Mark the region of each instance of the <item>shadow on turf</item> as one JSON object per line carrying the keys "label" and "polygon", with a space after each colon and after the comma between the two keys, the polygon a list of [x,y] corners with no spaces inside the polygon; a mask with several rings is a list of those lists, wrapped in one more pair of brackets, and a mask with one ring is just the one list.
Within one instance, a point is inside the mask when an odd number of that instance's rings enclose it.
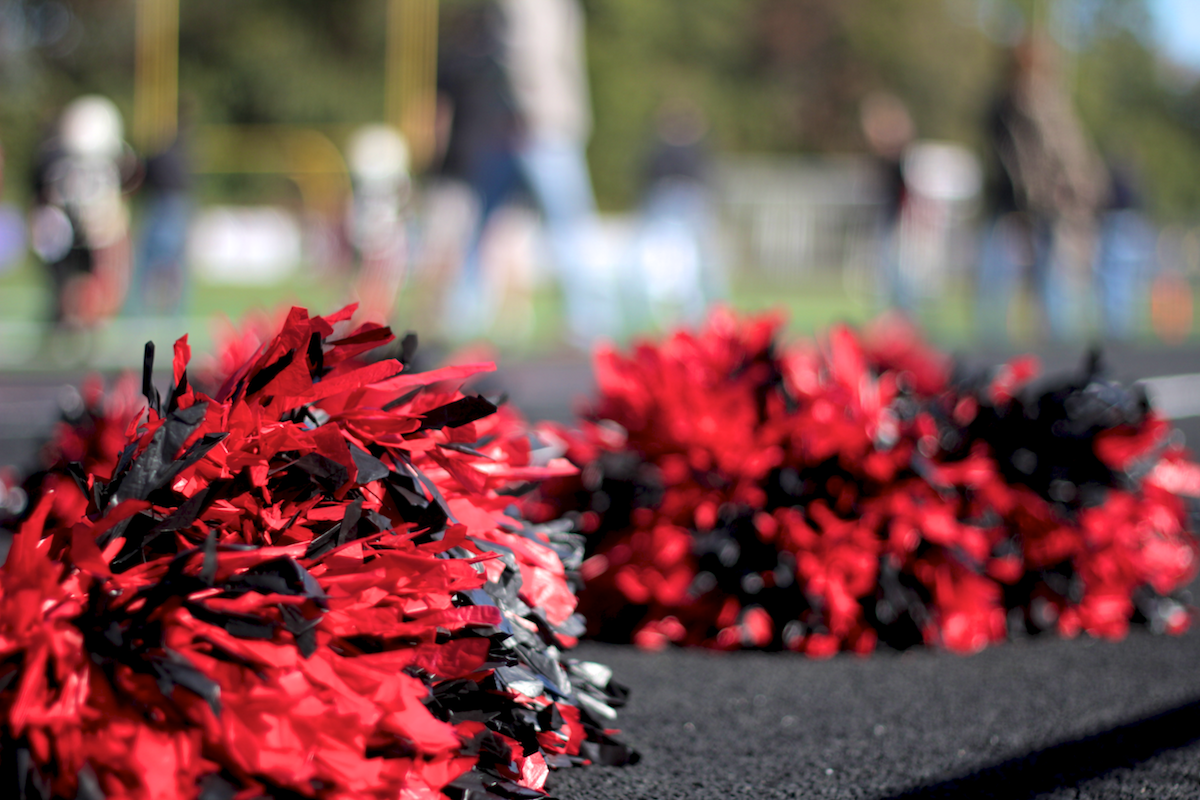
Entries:
{"label": "shadow on turf", "polygon": [[1071,787],[1118,769],[1132,767],[1159,754],[1200,740],[1200,699],[1187,704],[1089,736],[1030,752],[963,776],[951,778],[885,797],[879,800],[953,800],[984,797],[999,797],[1020,800],[1059,788]]}

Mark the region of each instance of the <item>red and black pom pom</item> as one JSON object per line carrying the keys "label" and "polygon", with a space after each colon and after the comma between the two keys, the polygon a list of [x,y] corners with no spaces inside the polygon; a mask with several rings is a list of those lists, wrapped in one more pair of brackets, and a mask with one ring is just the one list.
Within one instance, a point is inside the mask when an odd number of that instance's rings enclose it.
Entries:
{"label": "red and black pom pom", "polygon": [[517,516],[510,490],[531,480],[574,471],[566,462],[532,465],[528,435],[516,416],[482,396],[464,396],[457,387],[485,364],[414,373],[390,358],[367,364],[359,356],[393,339],[377,325],[343,332],[352,308],[322,319],[293,308],[280,332],[231,367],[211,396],[189,382],[187,337],[175,344],[171,389],[162,398],[151,381],[153,348],[147,349],[143,407],[89,389],[84,414],[60,430],[50,450],[56,462],[29,484],[32,508],[15,531],[0,580],[0,781],[21,798],[61,796],[154,798],[283,797],[528,797],[539,796],[549,768],[591,762],[624,763],[637,757],[607,729],[625,693],[603,666],[573,661],[564,653],[584,630],[574,596],[583,543],[563,523],[531,524]]}
{"label": "red and black pom pom", "polygon": [[572,516],[588,537],[582,608],[595,636],[657,648],[673,643],[721,648],[786,648],[821,657],[845,650],[868,654],[881,642],[899,649],[923,643],[969,653],[1010,636],[1049,630],[1117,638],[1136,620],[1172,633],[1188,627],[1189,612],[1176,596],[1197,573],[1197,542],[1185,494],[1196,494],[1200,473],[1139,393],[1103,380],[1093,360],[1079,375],[1031,392],[1037,363],[1024,357],[980,377],[952,379],[952,365],[897,320],[884,319],[861,335],[839,325],[818,341],[783,346],[777,317],[742,319],[717,310],[699,332],[678,331],[660,344],[640,343],[629,356],[604,349],[594,359],[599,395],[577,429],[544,424],[538,433],[549,448],[580,466],[580,474],[551,479],[524,506],[532,519]]}

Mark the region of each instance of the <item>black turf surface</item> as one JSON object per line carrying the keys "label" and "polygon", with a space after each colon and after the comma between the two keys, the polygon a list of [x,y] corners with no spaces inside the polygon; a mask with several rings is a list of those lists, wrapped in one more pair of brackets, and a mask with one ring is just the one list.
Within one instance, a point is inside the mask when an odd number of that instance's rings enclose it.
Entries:
{"label": "black turf surface", "polygon": [[608,663],[633,692],[617,722],[642,755],[640,764],[621,768],[594,767],[552,774],[550,787],[559,798],[872,798],[1200,798],[1200,634],[1159,638],[1139,629],[1123,642],[1042,638],[1011,643],[968,657],[924,650],[814,661],[783,653],[713,653],[677,650],[645,654],[624,646],[584,644],[576,657]]}

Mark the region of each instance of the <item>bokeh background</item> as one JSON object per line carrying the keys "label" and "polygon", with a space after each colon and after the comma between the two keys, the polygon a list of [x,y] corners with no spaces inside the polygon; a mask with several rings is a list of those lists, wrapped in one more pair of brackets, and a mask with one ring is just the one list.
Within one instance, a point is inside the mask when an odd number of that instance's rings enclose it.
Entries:
{"label": "bokeh background", "polygon": [[[198,367],[241,326],[263,330],[291,303],[325,313],[357,300],[361,318],[419,331],[427,364],[447,356],[501,362],[488,395],[506,393],[529,419],[572,419],[571,403],[593,381],[586,354],[600,339],[622,341],[698,320],[713,301],[747,311],[782,308],[794,336],[890,313],[905,314],[973,369],[1018,350],[1037,350],[1050,373],[1076,368],[1088,346],[1102,344],[1116,379],[1138,379],[1192,442],[1200,440],[1200,332],[1194,311],[1200,286],[1200,0],[0,0],[0,491],[45,465],[41,448],[58,419],[80,413],[85,375],[141,369],[145,341],[157,341],[161,371],[171,341],[188,333]],[[1139,630],[1125,642],[1038,640],[950,660],[933,652],[799,665],[761,653],[723,660],[680,650],[655,655],[585,642],[579,654],[611,665],[635,693],[620,722],[647,757],[638,769],[568,771],[554,776],[560,796],[773,796],[972,797],[988,792],[1018,796],[1186,796],[1197,784],[1196,635],[1152,638]],[[4,490],[0,510],[21,513],[24,492]]]}
{"label": "bokeh background", "polygon": [[[594,203],[567,234],[557,218],[564,204],[533,187],[520,149],[534,127],[513,78],[512,2],[437,0],[0,0],[0,139],[4,160],[0,237],[0,369],[28,371],[141,364],[141,342],[188,333],[201,351],[223,336],[216,315],[238,321],[291,302],[327,311],[351,299],[366,300],[371,315],[451,348],[481,338],[516,356],[583,351],[598,338],[622,339],[698,317],[706,303],[723,300],[743,309],[783,307],[794,330],[808,333],[841,318],[861,322],[893,306],[915,318],[938,342],[959,347],[1112,339],[1178,344],[1197,336],[1193,309],[1200,264],[1200,5],[1175,0],[580,0],[580,82],[568,90],[590,118],[570,143],[586,155]],[[82,96],[107,98],[120,116],[122,145],[108,153],[119,188],[124,248],[86,244],[88,267],[54,267],[53,226],[37,212],[49,204],[46,179],[65,111]],[[1007,212],[995,188],[1006,176],[995,120],[1022,51],[1035,46],[1047,91],[1032,137],[1063,140],[1083,167],[1051,186],[1051,211],[1015,203],[1026,228],[996,244]],[[109,275],[102,301],[64,300],[65,272]],[[1082,179],[1100,187],[1089,204],[1066,199]],[[516,173],[497,184],[477,162],[498,153],[492,163]],[[1086,216],[1074,257],[1063,228]],[[1010,250],[999,279],[984,265]],[[1042,273],[1063,278],[1056,291]]]}

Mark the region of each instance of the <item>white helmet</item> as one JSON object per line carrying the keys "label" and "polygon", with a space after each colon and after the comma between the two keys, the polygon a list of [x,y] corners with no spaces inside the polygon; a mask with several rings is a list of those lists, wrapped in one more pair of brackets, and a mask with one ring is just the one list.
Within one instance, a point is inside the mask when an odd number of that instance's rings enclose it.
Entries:
{"label": "white helmet", "polygon": [[116,158],[121,154],[123,147],[123,122],[119,111],[112,101],[100,95],[86,95],[73,100],[63,111],[59,123],[61,141],[64,149],[72,155],[87,157]]}
{"label": "white helmet", "polygon": [[370,184],[381,184],[398,183],[407,178],[410,165],[410,153],[405,137],[391,126],[384,124],[372,124],[360,128],[354,132],[347,146],[348,165],[352,175],[360,181]]}

